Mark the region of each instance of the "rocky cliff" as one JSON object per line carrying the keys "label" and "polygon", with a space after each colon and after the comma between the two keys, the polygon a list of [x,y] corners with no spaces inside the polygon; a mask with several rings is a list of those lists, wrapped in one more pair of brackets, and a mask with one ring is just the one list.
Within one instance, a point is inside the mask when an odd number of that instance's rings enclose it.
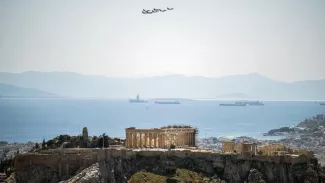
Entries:
{"label": "rocky cliff", "polygon": [[[247,156],[220,154],[214,154],[195,152],[158,152],[143,151],[138,152],[130,151],[112,151],[107,149],[97,152],[97,158],[90,158],[87,162],[84,158],[88,154],[69,155],[62,158],[63,155],[33,155],[17,157],[15,179],[19,182],[26,182],[30,181],[37,182],[56,182],[64,180],[67,182],[98,182],[125,183],[137,172],[149,172],[157,175],[166,176],[174,175],[177,169],[184,169],[198,173],[205,177],[214,179],[210,181],[221,180],[231,183],[260,182],[277,183],[305,183],[308,181],[311,183],[325,182],[322,171],[318,165],[317,159],[310,159],[303,155],[294,159],[286,157]],[[83,170],[82,165],[90,164],[94,164],[87,169]],[[65,169],[69,172],[67,174],[63,173]],[[58,167],[57,164],[60,162],[63,164]]]}
{"label": "rocky cliff", "polygon": [[103,183],[108,181],[105,181],[101,171],[106,171],[106,169],[105,168],[100,169],[100,167],[99,163],[96,163],[83,170],[79,173],[73,177],[66,181],[62,181],[61,183]]}

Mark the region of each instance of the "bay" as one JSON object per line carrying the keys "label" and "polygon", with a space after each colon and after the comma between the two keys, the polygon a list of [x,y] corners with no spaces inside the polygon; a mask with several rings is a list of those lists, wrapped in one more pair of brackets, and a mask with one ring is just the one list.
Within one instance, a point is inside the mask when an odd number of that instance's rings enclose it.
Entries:
{"label": "bay", "polygon": [[178,105],[161,105],[152,103],[144,104],[131,104],[126,100],[90,99],[85,99],[78,98],[74,99],[0,99],[0,140],[5,140],[11,142],[40,142],[43,138],[47,140],[61,134],[77,135],[81,133],[83,127],[87,127],[90,135],[95,135],[99,136],[103,133],[113,137],[125,137],[125,128],[129,127],[144,128],[158,128],[165,125],[182,124],[191,125],[199,128],[199,137],[211,136],[220,137],[248,136],[260,139],[267,139],[261,134],[273,128],[296,125],[306,118],[325,113],[325,107],[314,102],[302,101],[265,101],[263,106],[239,106],[235,107],[231,106],[219,106],[220,101],[213,101],[193,100],[183,101]]}

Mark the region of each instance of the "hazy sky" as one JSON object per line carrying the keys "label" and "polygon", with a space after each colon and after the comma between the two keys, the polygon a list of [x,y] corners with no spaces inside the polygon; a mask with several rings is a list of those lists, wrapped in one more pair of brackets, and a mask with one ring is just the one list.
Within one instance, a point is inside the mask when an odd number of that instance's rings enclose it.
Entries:
{"label": "hazy sky", "polygon": [[[325,0],[239,0],[235,1],[229,0],[107,0],[84,1],[80,0],[45,0],[33,1],[1,0],[0,5],[0,71],[10,72],[37,71],[64,71],[111,76],[144,76],[161,75],[167,73],[213,77],[235,74],[243,74],[255,72],[278,80],[289,81],[325,78]],[[144,9],[151,9],[156,8],[165,9],[172,6],[175,10],[146,15],[140,13]]]}

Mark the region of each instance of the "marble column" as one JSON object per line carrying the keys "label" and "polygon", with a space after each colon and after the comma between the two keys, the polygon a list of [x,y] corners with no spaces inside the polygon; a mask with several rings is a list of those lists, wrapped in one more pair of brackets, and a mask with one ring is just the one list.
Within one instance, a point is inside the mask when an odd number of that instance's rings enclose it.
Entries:
{"label": "marble column", "polygon": [[176,147],[177,144],[176,139],[176,134],[173,134],[173,143]]}
{"label": "marble column", "polygon": [[157,146],[157,134],[155,133],[153,134],[154,142],[154,148],[158,147]]}
{"label": "marble column", "polygon": [[173,145],[176,145],[176,138],[174,137],[176,137],[174,133],[173,136]]}
{"label": "marble column", "polygon": [[193,133],[191,133],[191,143],[192,141],[191,145],[194,146]]}
{"label": "marble column", "polygon": [[143,138],[144,142],[144,147],[147,147],[147,133],[142,134],[144,135],[144,140]]}
{"label": "marble column", "polygon": [[168,147],[170,147],[172,143],[172,134],[169,134],[168,141]]}
{"label": "marble column", "polygon": [[163,149],[165,145],[164,142],[164,134],[161,135],[162,141],[162,147]]}
{"label": "marble column", "polygon": [[137,140],[137,138],[135,137],[137,137],[135,132],[134,134],[133,132],[133,148],[136,148]]}
{"label": "marble column", "polygon": [[128,137],[127,141],[128,147],[131,147],[131,143],[132,145],[131,140],[131,133],[128,133]]}
{"label": "marble column", "polygon": [[159,137],[159,147],[162,148],[163,147],[162,144],[163,140],[162,139],[162,134],[160,132]]}
{"label": "marble column", "polygon": [[128,147],[132,147],[132,133],[127,133],[129,134],[128,137]]}
{"label": "marble column", "polygon": [[137,146],[135,147],[139,148],[140,144],[139,141],[140,143],[140,134],[138,132],[136,138],[137,136],[136,140],[137,138]]}
{"label": "marble column", "polygon": [[154,140],[154,148],[158,147],[157,146],[157,140],[156,142],[157,138],[157,134],[155,133],[153,134]]}
{"label": "marble column", "polygon": [[190,133],[187,133],[188,146],[190,146],[191,141],[190,140]]}
{"label": "marble column", "polygon": [[179,146],[182,146],[183,139],[183,135],[184,134],[180,133],[178,135],[178,140]]}
{"label": "marble column", "polygon": [[152,145],[152,135],[153,134],[149,133],[149,146],[151,149]]}
{"label": "marble column", "polygon": [[185,133],[182,133],[181,138],[181,146],[184,147],[185,135]]}
{"label": "marble column", "polygon": [[134,133],[134,148],[137,148],[137,139],[138,141],[137,137],[137,133]]}
{"label": "marble column", "polygon": [[187,139],[187,145],[190,146],[190,137],[189,139],[190,135],[189,134],[191,133],[187,133],[186,137]]}
{"label": "marble column", "polygon": [[128,133],[128,147],[132,147],[132,133]]}
{"label": "marble column", "polygon": [[194,139],[194,134],[192,132],[191,135],[192,146],[194,146],[194,142],[195,144]]}
{"label": "marble column", "polygon": [[163,134],[163,146],[166,147],[166,134]]}

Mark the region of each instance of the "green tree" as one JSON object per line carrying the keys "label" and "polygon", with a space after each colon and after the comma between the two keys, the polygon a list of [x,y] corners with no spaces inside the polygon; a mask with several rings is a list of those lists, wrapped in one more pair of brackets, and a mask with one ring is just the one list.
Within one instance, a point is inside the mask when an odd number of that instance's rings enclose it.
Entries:
{"label": "green tree", "polygon": [[37,142],[35,145],[35,149],[38,149],[39,148],[39,144]]}
{"label": "green tree", "polygon": [[45,139],[43,139],[42,145],[42,149],[45,149],[45,145],[46,145]]}
{"label": "green tree", "polygon": [[102,148],[102,147],[106,148],[109,147],[109,137],[104,133],[100,138],[99,136],[97,143],[97,147]]}

